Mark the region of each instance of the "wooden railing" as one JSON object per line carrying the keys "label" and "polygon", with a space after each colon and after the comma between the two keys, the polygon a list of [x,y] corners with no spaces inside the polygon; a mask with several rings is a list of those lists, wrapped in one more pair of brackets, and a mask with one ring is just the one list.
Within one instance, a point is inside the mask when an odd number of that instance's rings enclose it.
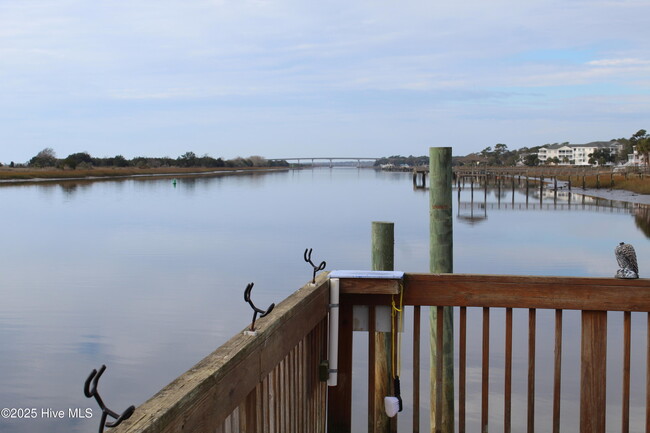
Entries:
{"label": "wooden railing", "polygon": [[[435,368],[432,376],[435,389],[431,413],[432,431],[442,431],[442,336],[445,330],[442,307],[454,307],[457,317],[458,377],[455,381],[458,433],[467,432],[468,388],[468,335],[481,334],[480,432],[488,432],[490,394],[490,338],[491,312],[493,308],[505,308],[503,368],[503,431],[524,431],[513,427],[513,417],[526,417],[526,432],[533,432],[540,422],[548,422],[547,431],[560,432],[562,407],[563,327],[564,310],[581,310],[580,407],[573,416],[580,417],[580,432],[605,433],[607,365],[607,311],[622,311],[624,315],[620,430],[624,433],[630,432],[630,381],[646,383],[646,400],[634,406],[646,406],[645,430],[650,433],[650,356],[644,357],[646,374],[641,378],[631,378],[631,312],[645,312],[650,340],[650,279],[620,280],[612,278],[539,277],[448,274],[405,274],[403,280],[340,279],[338,386],[328,388],[319,378],[319,364],[327,358],[327,315],[329,300],[328,274],[322,274],[313,285],[306,285],[277,306],[273,313],[257,322],[257,335],[237,335],[138,408],[130,419],[111,431],[115,433],[229,432],[291,433],[314,432],[351,432],[353,412],[352,392],[353,306],[369,305],[370,331],[374,331],[374,306],[391,304],[392,294],[403,289],[403,303],[413,310],[412,400],[413,432],[420,432],[420,308],[425,305],[437,309],[437,321],[431,325],[437,331]],[[552,417],[544,420],[535,417],[536,341],[537,309],[554,310],[554,347],[552,383]],[[513,353],[527,357],[526,413],[513,413]],[[527,309],[527,348],[513,344],[513,309]],[[469,307],[479,307],[482,314],[482,331],[467,328]],[[367,412],[374,413],[374,384],[369,380]],[[371,375],[375,367],[374,353],[369,343],[368,364]],[[650,345],[644,341],[644,352],[650,351]],[[402,387],[404,396],[410,391]]]}
{"label": "wooden railing", "polygon": [[[503,428],[506,433],[512,431],[512,407],[513,309],[528,309],[528,366],[526,423],[528,432],[534,432],[536,421],[535,417],[536,335],[536,309],[551,309],[555,311],[555,333],[553,377],[553,409],[549,430],[560,432],[563,310],[581,310],[580,413],[580,431],[584,433],[605,432],[606,397],[607,311],[623,311],[624,317],[621,404],[621,432],[628,433],[630,428],[630,392],[631,312],[650,312],[650,279],[620,280],[612,278],[591,278],[500,276],[449,274],[406,274],[402,283],[404,304],[414,306],[413,413],[413,431],[419,431],[420,361],[419,357],[420,306],[431,306],[438,309],[437,322],[431,325],[438,330],[434,380],[436,390],[442,390],[442,365],[443,307],[459,307],[457,400],[458,404],[458,432],[466,432],[467,334],[467,307],[482,307],[482,344],[480,432],[488,432],[489,406],[490,312],[493,307],[505,308],[504,365]],[[335,401],[328,412],[330,432],[351,432],[351,379],[351,363],[352,305],[390,305],[391,296],[377,293],[368,280],[350,280],[341,281],[341,296],[339,366],[339,386],[330,390],[329,398]],[[442,431],[442,396],[439,391],[433,399],[431,419],[432,431]],[[646,381],[646,431],[650,431],[650,355],[646,360],[646,375],[636,381]],[[373,354],[369,353],[369,366],[374,364]],[[644,342],[645,352],[650,350],[649,342]],[[368,407],[374,404],[370,395]],[[650,337],[650,317],[648,317],[648,329]]]}
{"label": "wooden railing", "polygon": [[116,428],[111,429],[112,433],[157,433],[170,432],[206,433],[220,432],[316,433],[325,431],[326,383],[319,380],[319,363],[327,357],[327,310],[329,299],[329,284],[324,274],[318,278],[315,285],[307,284],[274,308],[272,314],[255,322],[257,335],[237,335],[167,386],[138,408],[132,417]]}

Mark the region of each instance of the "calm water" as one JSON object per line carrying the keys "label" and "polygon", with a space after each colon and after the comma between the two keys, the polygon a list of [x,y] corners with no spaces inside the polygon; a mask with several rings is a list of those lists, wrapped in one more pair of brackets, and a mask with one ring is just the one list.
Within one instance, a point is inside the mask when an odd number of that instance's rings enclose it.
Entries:
{"label": "calm water", "polygon": [[[2,214],[0,266],[0,408],[37,408],[37,419],[0,419],[1,432],[75,432],[96,431],[100,413],[95,402],[83,396],[83,382],[92,369],[104,364],[109,366],[98,387],[106,404],[116,412],[141,403],[247,325],[251,313],[242,296],[247,283],[254,281],[253,298],[258,306],[281,301],[310,278],[311,270],[302,260],[304,248],[313,248],[313,261],[327,260],[327,270],[370,268],[370,221],[395,221],[395,269],[411,272],[428,272],[428,192],[413,190],[410,174],[351,169],[322,169],[275,173],[180,179],[175,188],[169,179],[144,179],[85,183],[47,184],[0,187]],[[647,272],[644,258],[650,256],[647,208],[630,207],[622,209],[573,194],[570,211],[564,198],[543,197],[530,195],[528,210],[524,194],[506,191],[498,198],[496,191],[475,190],[473,206],[467,188],[459,198],[454,190],[454,272],[462,273],[613,276],[617,267],[612,249],[622,240],[634,244],[643,276]],[[552,318],[538,313],[538,377],[546,374],[542,345],[552,341],[552,325],[541,327]],[[499,338],[493,333],[494,425],[500,424]],[[567,410],[575,408],[575,373],[569,366],[562,373],[568,378],[563,393]],[[637,351],[633,367],[633,392],[642,396],[644,354]],[[523,348],[515,356],[515,368],[525,368],[526,328],[515,329],[515,344]],[[612,363],[615,367],[622,319],[610,319]],[[480,343],[470,347],[470,379],[480,380]],[[644,317],[633,315],[633,342],[645,340]],[[93,408],[94,416],[89,420],[68,419],[68,408]],[[48,408],[66,411],[66,419],[45,419],[40,412]],[[503,312],[494,310],[492,330],[501,335]],[[513,384],[525,393],[525,371],[520,379],[516,369]],[[469,327],[476,320],[476,342],[480,335],[480,316],[471,314]],[[564,328],[574,328],[578,319],[567,313]],[[539,404],[540,418],[547,410],[548,398],[542,397]],[[633,407],[633,422],[640,426],[642,417]],[[546,381],[539,378],[538,395],[543,395]],[[526,407],[515,402],[513,415]],[[480,395],[471,394],[470,403],[480,402]],[[566,359],[574,359],[568,341]],[[401,426],[408,427],[408,408]],[[410,367],[405,361],[403,378]]]}

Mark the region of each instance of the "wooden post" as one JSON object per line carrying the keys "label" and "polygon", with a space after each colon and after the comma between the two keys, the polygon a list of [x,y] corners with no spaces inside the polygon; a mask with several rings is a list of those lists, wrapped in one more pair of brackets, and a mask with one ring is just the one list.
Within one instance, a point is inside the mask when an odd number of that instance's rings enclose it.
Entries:
{"label": "wooden post", "polygon": [[[385,413],[383,397],[393,395],[390,384],[392,383],[391,372],[391,333],[375,332],[368,337],[374,339],[375,353],[374,402],[374,414],[369,412],[369,427],[374,426],[374,432],[387,433],[396,430],[397,422],[392,422]],[[394,267],[394,222],[372,222],[372,271],[392,271]]]}
{"label": "wooden post", "polygon": [[[442,148],[430,148],[430,273],[453,273],[453,227],[451,181],[452,168],[451,164],[452,154],[450,146]],[[442,384],[438,384],[435,379],[437,368],[437,337],[438,333],[436,308],[430,308],[430,330],[431,346],[430,363],[431,391],[430,406],[432,415],[431,432],[453,433],[454,429],[453,331],[453,309],[446,306],[443,310],[444,325],[442,366],[443,374]],[[442,404],[442,416],[435,414],[437,385],[442,385]],[[442,419],[442,425],[435,425],[435,419]]]}
{"label": "wooden post", "polygon": [[607,311],[582,311],[581,367],[580,418],[580,433],[604,433],[606,428],[606,362],[607,330]]}

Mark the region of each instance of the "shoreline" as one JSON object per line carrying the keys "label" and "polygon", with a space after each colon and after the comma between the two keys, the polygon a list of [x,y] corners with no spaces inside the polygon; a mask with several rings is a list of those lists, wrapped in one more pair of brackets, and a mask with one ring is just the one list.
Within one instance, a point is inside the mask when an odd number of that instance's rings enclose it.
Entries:
{"label": "shoreline", "polygon": [[630,191],[618,189],[602,189],[588,188],[588,189],[576,191],[572,191],[572,193],[599,198],[616,201],[630,202],[631,203],[646,205],[650,205],[650,195],[646,194],[641,194]]}
{"label": "shoreline", "polygon": [[[52,170],[42,171],[45,176],[39,177],[37,171],[32,170],[21,173],[17,171],[0,170],[0,186],[21,184],[57,182],[118,180],[144,178],[162,178],[212,176],[219,175],[249,173],[259,173],[290,170],[286,167],[230,167],[226,168],[213,168],[207,169],[195,168],[185,169],[181,168],[147,169],[122,169],[117,168],[105,169],[95,169],[79,171],[71,177],[71,173],[61,169],[61,176],[56,176],[59,172]],[[27,177],[9,177],[4,173],[12,173]],[[95,176],[92,171],[98,171]]]}

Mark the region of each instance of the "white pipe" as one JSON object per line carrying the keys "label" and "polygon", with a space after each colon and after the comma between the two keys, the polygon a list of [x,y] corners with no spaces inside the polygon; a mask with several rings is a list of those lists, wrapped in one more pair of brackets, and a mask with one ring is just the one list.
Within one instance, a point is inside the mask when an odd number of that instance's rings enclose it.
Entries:
{"label": "white pipe", "polygon": [[332,278],[329,280],[330,286],[329,326],[329,369],[328,386],[337,386],[338,359],[338,346],[339,324],[339,278]]}

